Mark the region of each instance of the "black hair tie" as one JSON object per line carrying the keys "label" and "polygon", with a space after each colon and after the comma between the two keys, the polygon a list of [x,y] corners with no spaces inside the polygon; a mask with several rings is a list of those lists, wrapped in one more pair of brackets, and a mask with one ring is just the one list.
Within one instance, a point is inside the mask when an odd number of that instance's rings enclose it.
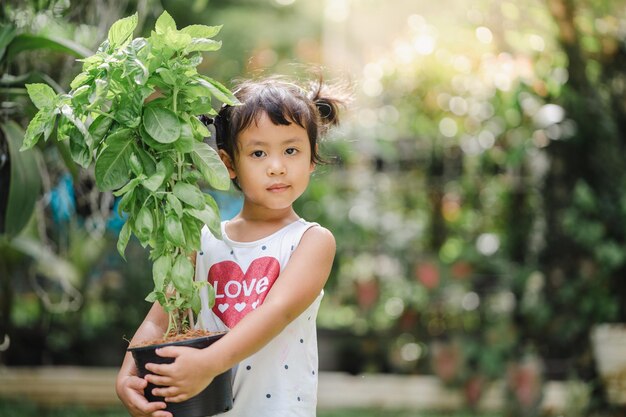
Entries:
{"label": "black hair tie", "polygon": [[215,119],[207,116],[205,115],[200,115],[199,118],[200,121],[206,126],[214,125],[215,123]]}
{"label": "black hair tie", "polygon": [[326,119],[330,118],[333,114],[333,107],[328,103],[324,101],[319,101],[315,103],[321,118]]}

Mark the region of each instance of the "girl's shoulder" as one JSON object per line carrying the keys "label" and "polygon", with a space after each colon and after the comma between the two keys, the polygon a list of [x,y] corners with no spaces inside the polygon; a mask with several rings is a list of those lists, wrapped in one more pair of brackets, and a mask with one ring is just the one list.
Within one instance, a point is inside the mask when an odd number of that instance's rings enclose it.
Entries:
{"label": "girl's shoulder", "polygon": [[336,250],[336,241],[332,232],[328,229],[316,223],[308,223],[303,231],[299,240],[300,246],[303,246],[309,249],[313,247],[322,247],[326,251],[334,253]]}

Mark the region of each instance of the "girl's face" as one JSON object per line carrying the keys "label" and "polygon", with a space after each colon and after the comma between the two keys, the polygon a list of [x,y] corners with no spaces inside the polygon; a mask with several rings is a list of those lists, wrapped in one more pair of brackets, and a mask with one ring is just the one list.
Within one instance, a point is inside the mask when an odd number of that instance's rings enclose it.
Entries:
{"label": "girl's face", "polygon": [[237,178],[238,183],[245,197],[246,204],[251,208],[255,207],[274,210],[291,209],[292,204],[307,188],[310,176],[315,165],[311,160],[311,152],[309,140],[306,130],[295,123],[288,125],[274,125],[267,115],[263,113],[256,123],[252,123],[249,127],[239,133],[235,161],[232,161],[224,151],[219,152],[229,170],[231,179]]}

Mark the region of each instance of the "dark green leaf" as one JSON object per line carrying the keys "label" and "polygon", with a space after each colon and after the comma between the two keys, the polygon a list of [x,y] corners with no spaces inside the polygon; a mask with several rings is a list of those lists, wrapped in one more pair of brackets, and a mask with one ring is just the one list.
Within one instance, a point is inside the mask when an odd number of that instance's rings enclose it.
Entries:
{"label": "dark green leaf", "polygon": [[134,227],[135,232],[140,241],[143,243],[149,240],[154,229],[154,221],[151,209],[148,207],[144,206],[138,212],[135,220]]}
{"label": "dark green leaf", "polygon": [[184,234],[180,220],[175,216],[170,214],[166,216],[165,221],[165,226],[164,230],[165,236],[171,243],[178,247],[184,247],[185,243]]}
{"label": "dark green leaf", "polygon": [[16,34],[16,30],[14,26],[9,24],[0,24],[0,60],[2,60],[7,47],[12,41]]}
{"label": "dark green leaf", "polygon": [[186,243],[188,249],[200,250],[200,245],[201,227],[202,225],[195,217],[186,215],[182,217],[182,225]]}
{"label": "dark green leaf", "polygon": [[194,313],[195,314],[199,314],[199,313],[201,309],[201,299],[199,295],[198,291],[193,291],[191,300],[190,305],[191,303],[190,307]]}
{"label": "dark green leaf", "polygon": [[42,49],[65,53],[79,58],[83,58],[93,54],[90,50],[77,43],[70,40],[49,35],[39,35],[24,33],[16,36],[11,43],[7,46],[6,55],[7,61],[11,61],[16,54],[29,50]]}
{"label": "dark green leaf", "polygon": [[169,255],[163,255],[156,259],[153,265],[153,279],[156,290],[164,290],[165,282],[166,278],[170,275],[172,268],[172,261]]}
{"label": "dark green leaf", "polygon": [[148,177],[154,174],[156,170],[156,161],[154,157],[148,151],[144,150],[140,143],[135,143],[134,152],[139,158],[142,164],[144,173]]}
{"label": "dark green leaf", "polygon": [[137,186],[140,182],[141,183],[145,178],[144,174],[140,176],[135,178],[131,180],[125,185],[121,188],[113,193],[114,196],[120,196],[124,195],[129,192],[132,192]]}
{"label": "dark green leaf", "polygon": [[143,117],[143,126],[148,134],[159,143],[170,143],[175,141],[180,137],[181,127],[178,118],[171,110],[154,106],[150,106],[145,109]]}
{"label": "dark green leaf", "polygon": [[[32,215],[36,202],[40,196],[41,182],[41,175],[38,167],[37,160],[40,156],[38,148],[22,152],[17,151],[24,136],[24,132],[20,126],[13,121],[9,120],[0,124],[3,135],[7,142],[10,162],[10,172],[7,204],[5,213],[0,213],[5,216],[0,222],[3,228],[0,232],[15,237],[24,227]],[[8,191],[2,190],[3,194]]]}
{"label": "dark green leaf", "polygon": [[121,199],[118,204],[118,215],[123,218],[123,212],[132,212],[133,210],[135,201],[134,196],[134,189],[131,189],[123,195]]}
{"label": "dark green leaf", "polygon": [[171,193],[167,193],[167,194],[166,198],[169,205],[174,211],[179,218],[182,218],[183,214],[183,208],[181,202]]}
{"label": "dark green leaf", "polygon": [[130,178],[128,162],[133,146],[134,140],[132,131],[128,129],[123,129],[111,135],[106,141],[107,146],[99,155],[95,165],[95,170],[96,182],[99,188],[104,191],[117,189],[123,186]]}
{"label": "dark green leaf", "polygon": [[91,151],[86,144],[83,136],[76,127],[64,118],[60,118],[63,124],[63,130],[69,139],[70,154],[74,162],[87,169],[91,163],[93,158]]}
{"label": "dark green leaf", "polygon": [[182,254],[177,257],[172,269],[172,281],[177,291],[185,298],[191,297],[193,292],[194,270],[193,265],[186,255]]}
{"label": "dark green leaf", "polygon": [[111,118],[103,115],[99,115],[91,124],[88,130],[91,136],[95,146],[99,145],[102,140],[105,136],[109,130],[114,120]]}
{"label": "dark green leaf", "polygon": [[117,106],[116,105],[115,119],[125,126],[133,128],[139,126],[141,119],[141,112],[144,98],[140,91],[139,93],[131,94],[119,98]]}
{"label": "dark green leaf", "polygon": [[230,186],[230,175],[226,167],[215,150],[206,143],[196,141],[194,144],[194,148],[191,154],[192,160],[197,169],[201,172],[206,181],[214,188],[220,190],[228,190]]}
{"label": "dark green leaf", "polygon": [[203,210],[193,209],[186,209],[184,212],[202,221],[209,229],[213,235],[219,239],[221,239],[221,228],[220,226],[221,220],[219,216],[219,212],[207,205]]}

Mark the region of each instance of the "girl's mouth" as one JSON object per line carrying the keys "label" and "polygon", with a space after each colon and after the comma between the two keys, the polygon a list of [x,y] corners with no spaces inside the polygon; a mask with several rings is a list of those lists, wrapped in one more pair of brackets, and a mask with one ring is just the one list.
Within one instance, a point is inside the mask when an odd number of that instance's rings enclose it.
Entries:
{"label": "girl's mouth", "polygon": [[281,184],[274,184],[268,187],[267,190],[271,192],[280,192],[284,191],[289,188],[289,185],[280,183]]}

